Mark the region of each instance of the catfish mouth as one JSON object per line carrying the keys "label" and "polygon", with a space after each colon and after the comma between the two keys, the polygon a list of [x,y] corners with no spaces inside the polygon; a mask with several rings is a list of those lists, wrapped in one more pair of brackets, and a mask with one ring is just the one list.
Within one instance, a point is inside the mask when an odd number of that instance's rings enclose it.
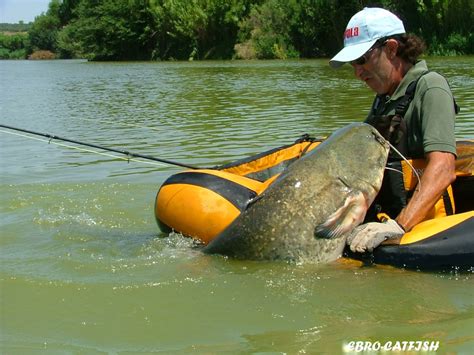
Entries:
{"label": "catfish mouth", "polygon": [[375,129],[371,132],[375,140],[379,143],[388,151],[390,147],[390,145],[388,141],[376,130]]}

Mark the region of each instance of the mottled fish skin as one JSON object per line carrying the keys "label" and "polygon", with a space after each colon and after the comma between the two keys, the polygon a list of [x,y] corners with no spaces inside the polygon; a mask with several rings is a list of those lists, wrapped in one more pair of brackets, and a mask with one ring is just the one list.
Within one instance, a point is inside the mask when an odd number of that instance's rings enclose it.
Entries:
{"label": "mottled fish skin", "polygon": [[388,155],[389,147],[386,142],[372,126],[361,123],[355,123],[338,130],[316,148],[292,164],[257,200],[207,246],[202,250],[207,254],[220,254],[241,259],[258,260],[283,260],[303,262],[329,262],[335,260],[341,256],[347,236],[351,230],[363,221],[366,212],[380,188]]}

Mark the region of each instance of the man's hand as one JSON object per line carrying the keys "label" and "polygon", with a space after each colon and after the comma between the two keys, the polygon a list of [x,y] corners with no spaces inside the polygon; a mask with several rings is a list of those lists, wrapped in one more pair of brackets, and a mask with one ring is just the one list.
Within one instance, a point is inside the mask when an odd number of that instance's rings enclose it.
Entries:
{"label": "man's hand", "polygon": [[356,252],[362,252],[367,251],[371,252],[385,240],[401,237],[405,232],[401,226],[393,219],[390,219],[382,223],[373,222],[361,225],[354,229],[347,239],[347,243],[350,247],[351,251]]}

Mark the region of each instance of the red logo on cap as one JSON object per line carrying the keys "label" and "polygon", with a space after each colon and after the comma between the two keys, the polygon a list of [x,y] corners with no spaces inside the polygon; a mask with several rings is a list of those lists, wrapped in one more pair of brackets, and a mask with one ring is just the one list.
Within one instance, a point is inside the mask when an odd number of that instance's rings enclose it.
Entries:
{"label": "red logo on cap", "polygon": [[351,28],[348,28],[344,33],[344,37],[345,39],[358,36],[359,34],[359,27],[355,27]]}

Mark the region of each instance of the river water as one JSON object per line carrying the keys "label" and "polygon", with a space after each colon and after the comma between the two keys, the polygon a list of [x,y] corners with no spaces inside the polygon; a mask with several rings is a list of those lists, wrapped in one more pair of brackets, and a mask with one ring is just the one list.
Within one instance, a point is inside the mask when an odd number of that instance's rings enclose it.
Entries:
{"label": "river water", "polygon": [[[438,353],[470,353],[474,347],[474,282],[472,272],[428,273],[379,266],[363,267],[354,262],[339,262],[328,265],[289,264],[280,262],[245,262],[201,254],[192,241],[179,235],[164,236],[158,231],[153,214],[154,197],[162,181],[182,168],[165,165],[152,165],[74,150],[6,133],[1,131],[0,336],[0,354],[86,354],[207,353],[342,353],[344,345],[352,341],[439,341]],[[372,92],[354,78],[350,67],[332,71],[324,60],[309,61],[118,63],[90,63],[82,61],[0,61],[0,123],[204,167],[224,163],[291,142],[304,133],[322,137],[351,122],[363,120],[372,101]],[[445,74],[462,109],[457,119],[457,139],[474,138],[474,58],[465,58],[428,58],[429,67]]]}

